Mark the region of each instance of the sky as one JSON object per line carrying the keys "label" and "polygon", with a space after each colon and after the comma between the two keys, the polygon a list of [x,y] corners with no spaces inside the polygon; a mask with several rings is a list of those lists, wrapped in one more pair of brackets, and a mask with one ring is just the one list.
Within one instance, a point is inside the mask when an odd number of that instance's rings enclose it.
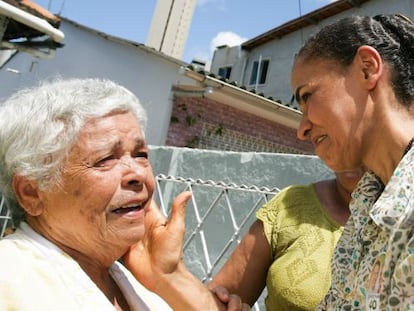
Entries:
{"label": "sky", "polygon": [[[189,63],[194,59],[198,59],[210,62],[214,51],[214,47],[226,44],[230,46],[236,45],[253,38],[284,23],[328,4],[334,0],[197,0],[192,22],[182,60]],[[108,34],[136,42],[145,44],[151,23],[153,13],[157,0],[32,0],[53,13],[60,15],[78,23]]]}

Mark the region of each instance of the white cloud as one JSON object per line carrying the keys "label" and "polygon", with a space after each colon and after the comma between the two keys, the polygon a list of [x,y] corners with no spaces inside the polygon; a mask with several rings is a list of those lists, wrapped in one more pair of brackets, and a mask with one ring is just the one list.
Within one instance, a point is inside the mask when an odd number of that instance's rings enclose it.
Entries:
{"label": "white cloud", "polygon": [[233,32],[219,32],[211,41],[210,45],[211,53],[213,53],[216,47],[222,45],[235,46],[239,45],[243,42],[249,40],[246,38],[242,37],[239,35]]}

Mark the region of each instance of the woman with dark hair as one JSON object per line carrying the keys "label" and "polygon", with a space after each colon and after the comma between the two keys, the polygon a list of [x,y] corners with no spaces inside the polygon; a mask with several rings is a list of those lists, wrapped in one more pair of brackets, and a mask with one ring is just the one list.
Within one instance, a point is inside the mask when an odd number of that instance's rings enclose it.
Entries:
{"label": "woman with dark hair", "polygon": [[333,258],[331,288],[317,310],[412,310],[414,306],[414,206],[412,202],[414,198],[414,151],[412,147],[414,137],[414,24],[407,18],[399,14],[370,17],[358,16],[344,18],[324,27],[306,42],[297,55],[292,70],[292,88],[303,115],[298,134],[299,138],[313,143],[317,155],[335,171],[351,170],[362,165],[368,169],[355,190],[350,206],[351,216],[336,247]]}

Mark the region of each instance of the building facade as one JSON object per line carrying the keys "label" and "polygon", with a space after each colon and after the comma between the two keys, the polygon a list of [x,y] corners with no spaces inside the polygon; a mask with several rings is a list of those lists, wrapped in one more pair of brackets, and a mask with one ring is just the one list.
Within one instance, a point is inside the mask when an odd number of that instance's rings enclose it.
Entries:
{"label": "building facade", "polygon": [[290,72],[295,54],[300,48],[306,39],[325,25],[339,18],[351,15],[374,15],[384,13],[401,13],[414,19],[414,1],[410,0],[338,0],[326,6],[286,23],[234,47],[222,46],[216,48],[211,65],[211,72],[217,74],[255,91],[270,96],[287,105],[291,105],[292,97],[292,92],[290,88]]}

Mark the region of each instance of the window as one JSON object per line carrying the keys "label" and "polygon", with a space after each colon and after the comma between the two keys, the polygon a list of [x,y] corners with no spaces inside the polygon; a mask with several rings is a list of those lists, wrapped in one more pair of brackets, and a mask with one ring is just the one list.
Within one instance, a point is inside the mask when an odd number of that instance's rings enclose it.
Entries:
{"label": "window", "polygon": [[263,60],[259,61],[254,61],[253,65],[252,72],[250,79],[250,85],[257,84],[264,84],[266,81],[267,73],[269,65],[269,60]]}
{"label": "window", "polygon": [[231,74],[232,67],[230,66],[226,66],[228,67],[220,67],[218,71],[218,75],[226,79],[229,79]]}

